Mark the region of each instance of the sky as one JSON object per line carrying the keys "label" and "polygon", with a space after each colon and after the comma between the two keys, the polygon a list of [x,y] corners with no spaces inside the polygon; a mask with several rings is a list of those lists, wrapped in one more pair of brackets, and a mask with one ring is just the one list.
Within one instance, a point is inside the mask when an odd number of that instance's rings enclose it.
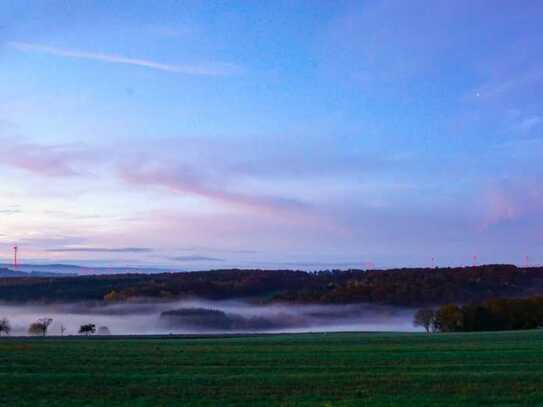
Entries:
{"label": "sky", "polygon": [[477,263],[543,264],[543,192],[540,186],[543,173],[543,5],[533,1],[480,0],[340,1],[124,1],[90,2],[3,0],[0,9],[0,261],[10,262],[12,245],[17,244],[22,262],[173,267],[184,270],[233,267],[324,269],[328,268],[457,265]]}

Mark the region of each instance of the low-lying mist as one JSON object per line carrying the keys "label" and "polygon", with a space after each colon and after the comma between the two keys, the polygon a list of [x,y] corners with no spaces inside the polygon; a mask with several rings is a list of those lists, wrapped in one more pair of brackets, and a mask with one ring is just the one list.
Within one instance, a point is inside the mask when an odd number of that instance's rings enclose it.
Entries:
{"label": "low-lying mist", "polygon": [[52,318],[53,322],[49,328],[48,335],[61,335],[61,326],[65,328],[64,335],[77,335],[81,325],[90,323],[95,324],[97,330],[101,327],[107,327],[112,335],[149,334],[249,333],[266,332],[270,333],[289,332],[365,331],[414,331],[412,321],[414,310],[389,306],[361,304],[343,305],[257,305],[241,301],[222,301],[185,300],[181,301],[154,303],[149,302],[105,304],[90,304],[12,305],[0,304],[0,318],[9,318],[12,336],[27,335],[29,325],[38,319],[45,317]]}

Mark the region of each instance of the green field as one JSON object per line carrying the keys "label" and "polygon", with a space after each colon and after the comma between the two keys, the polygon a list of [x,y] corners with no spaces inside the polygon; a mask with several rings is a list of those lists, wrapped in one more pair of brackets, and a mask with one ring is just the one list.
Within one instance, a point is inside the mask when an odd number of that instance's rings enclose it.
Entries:
{"label": "green field", "polygon": [[252,405],[356,406],[361,405],[391,406],[436,405],[543,405],[543,331],[473,334],[375,334],[367,333],[284,335],[249,337],[213,338],[130,338],[0,339],[0,406],[16,406],[129,405],[133,406],[182,405]]}

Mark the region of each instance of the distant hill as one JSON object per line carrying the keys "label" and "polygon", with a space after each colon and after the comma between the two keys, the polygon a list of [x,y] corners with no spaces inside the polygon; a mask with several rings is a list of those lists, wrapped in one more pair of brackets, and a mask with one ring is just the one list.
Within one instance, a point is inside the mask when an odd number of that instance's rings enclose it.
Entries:
{"label": "distant hill", "polygon": [[27,277],[27,278],[34,277],[58,277],[77,276],[77,273],[59,273],[43,271],[32,271],[28,272],[4,268],[0,268],[0,278],[4,278]]}
{"label": "distant hill", "polygon": [[[78,275],[104,275],[126,273],[137,273],[154,274],[159,273],[179,271],[179,270],[151,267],[107,267],[99,266],[95,267],[67,264],[19,264],[16,271],[28,273],[39,273],[47,276],[57,274],[65,275],[67,274],[75,276]],[[0,264],[0,270],[5,269],[12,269],[11,264],[3,263],[5,264]]]}
{"label": "distant hill", "polygon": [[22,277],[29,276],[29,274],[24,272],[16,271],[5,268],[0,268],[0,276],[1,278],[6,277]]}
{"label": "distant hill", "polygon": [[62,302],[95,301],[122,302],[142,298],[164,301],[176,299],[197,297],[214,300],[249,298],[261,302],[333,304],[366,303],[398,305],[411,307],[449,303],[462,303],[482,301],[489,298],[509,298],[543,294],[543,268],[520,268],[510,265],[488,265],[476,267],[452,268],[373,270],[338,270],[311,272],[287,270],[216,270],[212,271],[146,274],[139,273],[52,278],[48,276],[0,277],[0,299],[9,302]]}

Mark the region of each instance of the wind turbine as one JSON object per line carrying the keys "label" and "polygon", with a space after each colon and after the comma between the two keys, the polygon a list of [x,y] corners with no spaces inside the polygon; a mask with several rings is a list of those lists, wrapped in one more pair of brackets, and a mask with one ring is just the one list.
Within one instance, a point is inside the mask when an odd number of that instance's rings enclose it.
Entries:
{"label": "wind turbine", "polygon": [[14,256],[13,261],[13,265],[15,271],[17,268],[17,261],[18,247],[19,246],[15,245],[13,247]]}

